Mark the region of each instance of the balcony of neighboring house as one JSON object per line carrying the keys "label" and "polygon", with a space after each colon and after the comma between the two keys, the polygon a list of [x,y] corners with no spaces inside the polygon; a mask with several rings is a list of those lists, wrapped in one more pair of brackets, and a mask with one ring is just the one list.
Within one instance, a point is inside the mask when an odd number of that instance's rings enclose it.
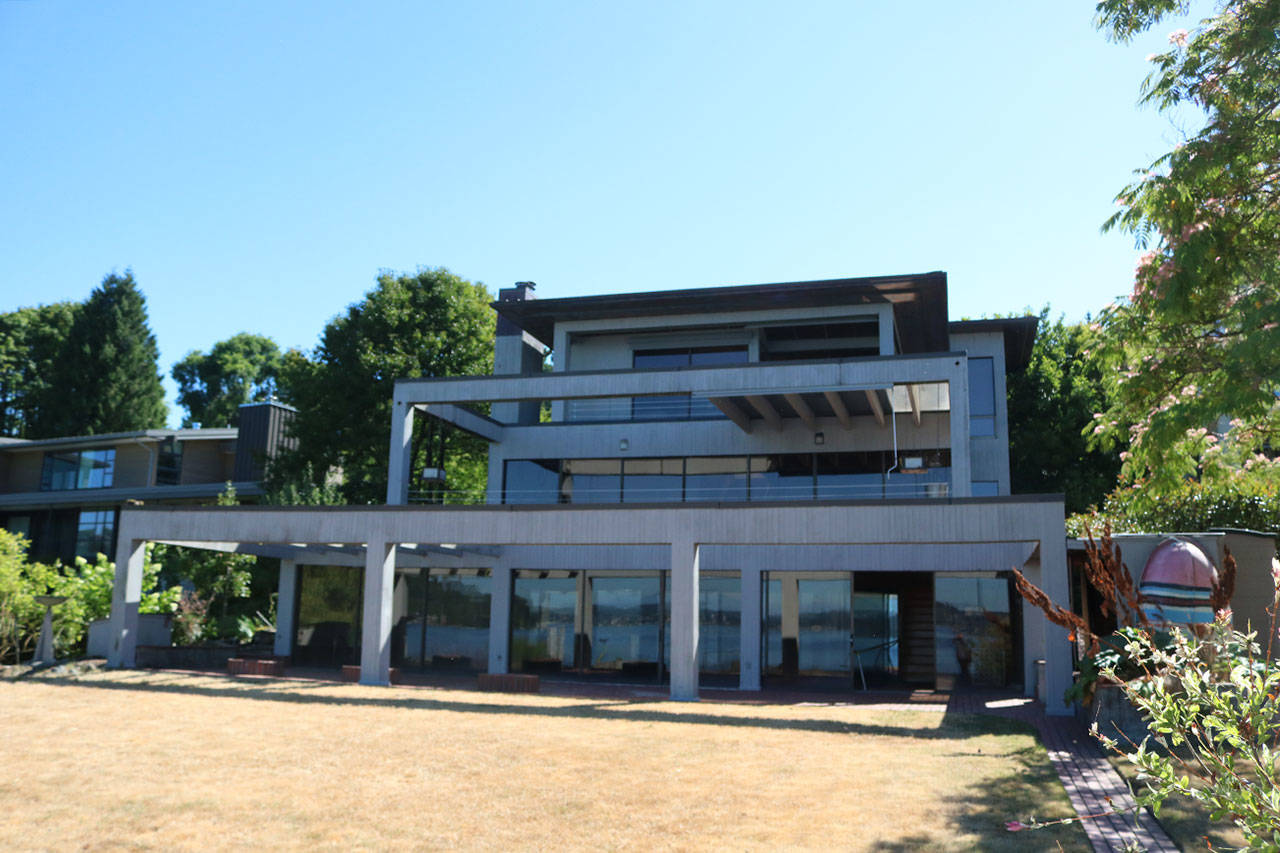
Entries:
{"label": "balcony of neighboring house", "polygon": [[[403,380],[396,383],[390,503],[408,503],[410,495],[454,503],[655,503],[703,501],[860,500],[968,496],[968,367],[963,352],[747,362],[731,351],[690,347],[638,354],[630,370],[565,371],[532,375]],[[490,447],[487,490],[465,494],[445,488],[420,489],[409,462],[408,437],[416,414],[486,439]]]}

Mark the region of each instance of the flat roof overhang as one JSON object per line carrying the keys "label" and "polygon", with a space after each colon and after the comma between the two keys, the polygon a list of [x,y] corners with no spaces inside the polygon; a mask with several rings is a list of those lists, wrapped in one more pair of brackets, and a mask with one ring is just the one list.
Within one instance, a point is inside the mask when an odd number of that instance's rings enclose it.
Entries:
{"label": "flat roof overhang", "polygon": [[854,417],[871,416],[884,428],[894,413],[909,411],[918,424],[924,412],[950,412],[950,382],[963,377],[964,353],[939,353],[927,355],[904,355],[692,368],[545,373],[531,376],[494,376],[396,380],[395,403],[420,409],[463,430],[500,443],[506,425],[471,409],[464,403],[559,400],[574,401],[628,397],[684,396],[707,400],[742,430],[750,433],[760,424],[782,430],[785,421],[802,421],[817,431],[819,419],[834,418],[843,428],[852,429]]}
{"label": "flat roof overhang", "polygon": [[893,305],[895,323],[904,353],[938,352],[948,349],[946,272],[934,271],[927,273],[689,289],[565,298],[498,301],[491,304],[499,316],[548,345],[553,341],[556,322],[673,315],[701,315],[754,310],[882,304]]}

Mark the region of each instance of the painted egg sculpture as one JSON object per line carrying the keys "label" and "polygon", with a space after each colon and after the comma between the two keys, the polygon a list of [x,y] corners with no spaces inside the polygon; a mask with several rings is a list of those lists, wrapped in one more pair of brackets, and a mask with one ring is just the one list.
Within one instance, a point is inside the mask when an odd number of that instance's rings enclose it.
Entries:
{"label": "painted egg sculpture", "polygon": [[1177,624],[1199,624],[1213,622],[1214,614],[1211,599],[1213,586],[1217,579],[1217,573],[1212,562],[1202,549],[1193,542],[1176,538],[1169,538],[1162,542],[1151,554],[1144,567],[1139,587],[1144,613],[1154,623]]}

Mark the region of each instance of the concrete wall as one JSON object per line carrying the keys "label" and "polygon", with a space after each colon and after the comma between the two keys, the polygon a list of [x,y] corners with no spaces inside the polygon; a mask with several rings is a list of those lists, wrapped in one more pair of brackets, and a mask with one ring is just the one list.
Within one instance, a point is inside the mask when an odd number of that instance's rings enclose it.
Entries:
{"label": "concrete wall", "polygon": [[[1243,531],[1224,531],[1222,541],[1224,548],[1229,548],[1237,564],[1236,590],[1232,602],[1234,623],[1239,630],[1258,632],[1260,642],[1265,650],[1266,636],[1271,628],[1271,617],[1266,610],[1273,604],[1275,591],[1271,571],[1272,561],[1276,554],[1276,539],[1268,534]],[[1280,659],[1280,637],[1273,647],[1273,654]]]}

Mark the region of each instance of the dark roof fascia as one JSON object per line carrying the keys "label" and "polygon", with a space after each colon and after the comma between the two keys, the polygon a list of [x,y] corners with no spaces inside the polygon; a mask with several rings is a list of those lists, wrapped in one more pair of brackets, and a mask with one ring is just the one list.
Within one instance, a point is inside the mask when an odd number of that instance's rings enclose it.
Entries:
{"label": "dark roof fascia", "polygon": [[239,431],[235,428],[209,428],[203,429],[150,430],[82,436],[71,436],[46,439],[22,440],[18,443],[0,443],[0,452],[39,450],[48,448],[99,447],[106,445],[115,445],[137,441],[161,441],[170,437],[184,441],[209,440],[235,440]]}
{"label": "dark roof fascia", "polygon": [[1016,372],[1022,370],[1029,362],[1038,329],[1038,317],[1029,315],[1020,317],[953,321],[949,324],[949,334],[968,334],[992,332],[1001,332],[1004,337],[1006,372]]}
{"label": "dark roof fascia", "polygon": [[899,332],[913,352],[945,350],[947,306],[946,273],[939,271],[916,274],[730,286],[518,301],[497,301],[490,304],[499,315],[551,347],[557,322],[673,315],[706,314],[760,310],[866,304],[893,304]]}

